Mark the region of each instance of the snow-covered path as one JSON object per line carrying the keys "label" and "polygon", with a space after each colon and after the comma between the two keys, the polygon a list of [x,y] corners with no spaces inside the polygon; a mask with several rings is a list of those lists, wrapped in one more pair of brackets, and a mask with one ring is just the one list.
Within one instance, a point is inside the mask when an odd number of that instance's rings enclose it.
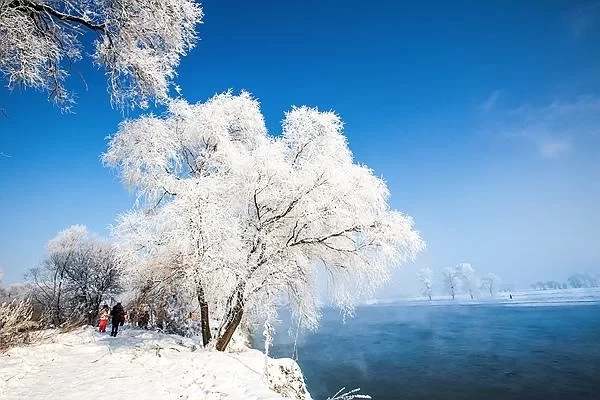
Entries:
{"label": "snow-covered path", "polygon": [[184,338],[136,330],[124,329],[116,339],[96,332],[90,328],[83,328],[72,333],[57,335],[40,345],[15,348],[0,357],[0,399],[7,400],[40,399],[54,399],[70,400],[93,399],[108,396],[112,399],[190,399],[213,400],[221,399],[260,400],[281,400],[281,396],[270,390],[263,380],[264,355],[255,350],[233,353],[206,352],[194,347],[195,342]]}

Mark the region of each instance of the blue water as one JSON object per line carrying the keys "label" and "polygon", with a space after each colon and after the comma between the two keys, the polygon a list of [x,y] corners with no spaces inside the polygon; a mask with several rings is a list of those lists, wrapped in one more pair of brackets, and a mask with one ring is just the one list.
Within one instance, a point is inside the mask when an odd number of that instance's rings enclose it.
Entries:
{"label": "blue water", "polygon": [[[326,310],[318,332],[301,336],[298,344],[298,361],[305,375],[309,391],[316,400],[324,400],[342,387],[352,388],[359,387],[376,400],[445,399],[503,400],[514,399],[600,399],[600,304],[570,306],[536,307],[492,305],[468,306],[370,306],[357,309],[356,317],[343,323],[338,311]],[[293,343],[285,331],[277,337],[271,355],[289,358],[293,352]]]}

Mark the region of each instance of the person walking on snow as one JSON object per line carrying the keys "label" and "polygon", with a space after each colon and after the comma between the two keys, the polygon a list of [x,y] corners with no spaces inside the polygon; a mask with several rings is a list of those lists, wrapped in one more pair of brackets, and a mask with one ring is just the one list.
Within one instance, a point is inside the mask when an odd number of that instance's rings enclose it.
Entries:
{"label": "person walking on snow", "polygon": [[126,312],[123,307],[121,314],[120,313],[119,325],[122,326],[124,325],[126,317]]}
{"label": "person walking on snow", "polygon": [[117,335],[119,324],[120,324],[121,316],[124,312],[124,310],[120,302],[118,302],[112,309],[110,313],[112,330],[111,328],[111,336],[112,336],[116,337]]}
{"label": "person walking on snow", "polygon": [[108,305],[105,304],[100,311],[99,316],[99,332],[104,333],[106,332],[106,327],[108,322],[110,310],[108,306]]}
{"label": "person walking on snow", "polygon": [[142,328],[147,330],[150,317],[149,312],[147,311],[145,311],[143,315],[140,319],[140,324],[138,325]]}

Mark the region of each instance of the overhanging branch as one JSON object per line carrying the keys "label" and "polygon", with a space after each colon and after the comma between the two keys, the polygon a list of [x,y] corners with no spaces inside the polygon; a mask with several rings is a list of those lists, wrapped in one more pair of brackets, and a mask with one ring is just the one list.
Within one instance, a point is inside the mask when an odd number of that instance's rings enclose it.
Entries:
{"label": "overhanging branch", "polygon": [[65,22],[69,22],[82,25],[93,31],[100,31],[105,32],[106,28],[105,23],[97,24],[90,20],[84,17],[67,14],[57,10],[45,4],[26,0],[14,0],[6,5],[6,7],[25,11],[28,10],[33,10],[41,13],[45,13],[52,18]]}

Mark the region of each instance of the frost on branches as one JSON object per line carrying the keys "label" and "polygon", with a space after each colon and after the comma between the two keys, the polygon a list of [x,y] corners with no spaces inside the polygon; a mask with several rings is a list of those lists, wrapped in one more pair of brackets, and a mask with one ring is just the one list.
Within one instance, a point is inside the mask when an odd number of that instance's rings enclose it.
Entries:
{"label": "frost on branches", "polygon": [[96,320],[97,314],[102,302],[122,291],[121,280],[121,268],[116,256],[116,250],[113,244],[90,233],[84,225],[74,225],[56,234],[58,235],[48,242],[48,254],[41,264],[29,272],[27,276],[32,288],[32,295],[35,305],[49,314],[50,320],[56,327],[68,322],[83,321],[93,324]]}
{"label": "frost on branches", "polygon": [[422,295],[428,297],[430,301],[432,298],[432,289],[433,271],[428,267],[424,267],[418,271],[417,276],[418,279],[421,284]]}
{"label": "frost on branches", "polygon": [[[176,282],[178,289],[196,294],[201,311],[205,344],[216,334],[215,347],[223,351],[242,320],[249,322],[273,318],[279,301],[289,302],[294,318],[307,328],[315,328],[319,320],[316,277],[319,270],[325,271],[329,292],[335,305],[349,312],[359,298],[368,296],[389,279],[392,268],[414,258],[424,247],[411,218],[389,207],[387,185],[367,167],[354,162],[343,132],[343,123],[336,114],[306,107],[294,108],[285,115],[281,135],[273,136],[268,133],[257,101],[245,92],[235,96],[229,92],[195,105],[180,101],[173,102],[164,118],[148,116],[122,123],[103,157],[105,163],[118,169],[125,186],[138,192],[137,208],[119,218],[115,231],[135,282],[142,285]],[[220,321],[212,332],[207,321]]]}
{"label": "frost on branches", "polygon": [[89,53],[88,47],[80,42],[81,38],[95,37],[91,52],[94,62],[105,68],[112,103],[120,107],[146,106],[149,100],[166,101],[180,60],[195,44],[197,39],[195,28],[202,19],[202,8],[192,0],[77,0],[71,1],[49,0],[0,0],[0,70],[10,89],[20,85],[46,91],[56,103],[68,108],[72,97],[65,87],[65,81],[69,74],[70,65],[82,58],[82,54]]}
{"label": "frost on branches", "polygon": [[451,296],[452,300],[454,300],[457,293],[459,289],[460,279],[460,272],[458,268],[454,267],[446,267],[443,272],[444,281],[444,285],[449,295]]}
{"label": "frost on branches", "polygon": [[38,325],[32,321],[33,309],[30,300],[28,299],[13,300],[12,302],[4,302],[0,304],[0,352],[1,352],[12,346],[27,343],[30,338],[30,330],[35,329]]}
{"label": "frost on branches", "polygon": [[470,263],[461,263],[456,266],[457,273],[459,277],[463,290],[468,293],[472,300],[477,295],[478,289],[480,285],[480,279],[476,276],[475,271]]}
{"label": "frost on branches", "polygon": [[501,280],[498,276],[492,273],[488,273],[483,277],[482,282],[482,288],[483,288],[489,292],[491,297],[493,297],[496,290]]}

